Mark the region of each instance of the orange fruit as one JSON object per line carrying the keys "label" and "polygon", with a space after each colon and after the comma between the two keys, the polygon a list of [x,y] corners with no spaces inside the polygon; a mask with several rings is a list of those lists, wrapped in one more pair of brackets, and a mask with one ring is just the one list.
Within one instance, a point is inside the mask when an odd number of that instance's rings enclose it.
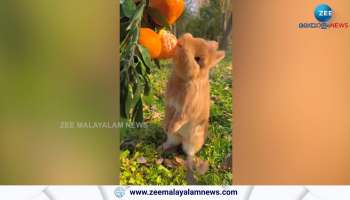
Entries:
{"label": "orange fruit", "polygon": [[[160,14],[164,16],[168,23],[170,25],[174,24],[178,18],[182,15],[183,12],[185,7],[185,3],[184,0],[150,0],[149,5],[149,7],[153,8],[159,12]],[[157,24],[161,25],[154,17],[153,19]]]}
{"label": "orange fruit", "polygon": [[161,41],[159,35],[151,29],[149,28],[140,28],[139,40],[139,44],[140,44],[146,48],[148,50],[151,57],[152,58],[158,58],[161,52]]}
{"label": "orange fruit", "polygon": [[167,58],[171,58],[175,53],[175,48],[177,43],[177,39],[176,36],[169,32],[163,29],[159,32],[158,36],[159,35],[161,42],[161,52],[158,58],[167,59]]}

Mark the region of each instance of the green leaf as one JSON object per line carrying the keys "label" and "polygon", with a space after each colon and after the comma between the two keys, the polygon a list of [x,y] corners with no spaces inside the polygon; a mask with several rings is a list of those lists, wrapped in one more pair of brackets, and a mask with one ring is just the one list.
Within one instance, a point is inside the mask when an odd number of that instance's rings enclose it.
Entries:
{"label": "green leaf", "polygon": [[142,58],[142,60],[147,67],[150,68],[152,65],[153,67],[153,61],[152,63],[150,55],[147,49],[141,45],[138,45],[138,49],[140,54],[141,54]]}
{"label": "green leaf", "polygon": [[140,98],[136,105],[134,111],[133,109],[133,114],[132,116],[134,121],[137,122],[143,122],[143,105],[142,98]]}
{"label": "green leaf", "polygon": [[149,95],[151,90],[150,81],[148,76],[147,75],[145,76],[144,77],[145,82],[144,87],[144,91],[145,95]]}
{"label": "green leaf", "polygon": [[134,28],[130,30],[130,35],[131,33],[132,39],[131,38],[130,43],[136,45],[138,43],[139,33],[139,29],[135,27]]}
{"label": "green leaf", "polygon": [[141,5],[137,10],[133,17],[132,18],[131,23],[129,25],[126,29],[126,30],[130,30],[133,26],[134,27],[138,26],[142,19],[143,14],[145,5],[144,3],[141,3]]}
{"label": "green leaf", "polygon": [[125,16],[125,12],[124,14],[121,4],[120,7],[120,17],[119,15],[120,19],[120,21],[121,23],[123,18],[128,18]]}
{"label": "green leaf", "polygon": [[133,0],[124,0],[122,4],[121,2],[123,14],[127,17],[130,18],[133,16],[134,16],[136,10],[136,6]]}
{"label": "green leaf", "polygon": [[130,153],[130,151],[129,150],[125,150],[121,152],[120,157],[121,159],[126,158],[127,158],[127,157]]}
{"label": "green leaf", "polygon": [[139,60],[139,61],[136,67],[137,72],[143,76],[147,75],[146,68],[144,64],[141,59],[137,56],[136,56]]}
{"label": "green leaf", "polygon": [[131,85],[127,85],[127,92],[125,107],[126,116],[129,117],[129,112],[131,107],[130,105],[133,98],[133,91]]}
{"label": "green leaf", "polygon": [[123,40],[124,40],[127,34],[126,28],[127,28],[129,21],[128,22],[127,18],[121,18],[120,23],[120,39]]}
{"label": "green leaf", "polygon": [[156,180],[156,183],[159,184],[162,182],[161,176],[158,176]]}
{"label": "green leaf", "polygon": [[160,69],[161,68],[160,61],[159,60],[155,60],[155,62],[156,66]]}
{"label": "green leaf", "polygon": [[130,85],[128,85],[128,83],[125,79],[121,81],[121,88],[120,99],[120,103],[121,117],[125,118],[129,118],[129,114],[130,106],[131,97],[132,93]]}
{"label": "green leaf", "polygon": [[138,45],[139,31],[146,3],[147,1],[143,0],[136,5],[133,0],[125,0],[120,3],[124,16],[121,20],[121,27],[124,29],[121,32],[121,44],[120,48],[121,62],[120,73],[121,77],[120,90],[121,88],[120,96],[121,116],[126,119],[132,121],[143,121],[143,105],[142,98],[144,94],[150,90],[147,77],[150,71],[150,67],[153,63],[149,57],[148,52],[141,54]]}
{"label": "green leaf", "polygon": [[156,23],[164,27],[165,27],[169,28],[170,26],[167,21],[167,20],[164,15],[161,14],[157,9],[149,7],[146,11],[147,11],[148,15],[149,15],[153,18]]}

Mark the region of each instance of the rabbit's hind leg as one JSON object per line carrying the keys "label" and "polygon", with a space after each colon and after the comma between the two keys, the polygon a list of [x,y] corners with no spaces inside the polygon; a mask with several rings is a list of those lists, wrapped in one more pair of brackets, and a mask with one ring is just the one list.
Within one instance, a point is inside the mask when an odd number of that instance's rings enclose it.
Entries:
{"label": "rabbit's hind leg", "polygon": [[185,137],[182,144],[182,147],[187,156],[187,171],[186,176],[189,184],[191,185],[195,184],[194,174],[195,162],[195,155],[202,147],[204,143],[205,139],[205,131],[206,131],[204,127],[200,125],[198,125],[194,130]]}

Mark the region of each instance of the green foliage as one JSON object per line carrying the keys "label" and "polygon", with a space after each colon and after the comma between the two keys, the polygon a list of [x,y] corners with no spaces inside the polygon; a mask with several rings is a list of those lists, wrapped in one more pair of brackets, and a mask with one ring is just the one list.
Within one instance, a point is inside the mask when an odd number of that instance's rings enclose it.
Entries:
{"label": "green foliage", "polygon": [[196,37],[200,37],[212,40],[216,40],[220,37],[222,37],[224,28],[223,27],[223,13],[221,5],[219,0],[210,0],[208,5],[201,7],[198,14],[194,14],[191,10],[187,9],[186,14],[180,23],[184,23],[181,28],[184,30],[181,30],[182,33],[189,32]]}
{"label": "green foliage", "polygon": [[[148,184],[157,185],[182,185],[187,183],[184,178],[185,174],[184,168],[173,169],[169,169],[162,164],[157,165],[156,162],[161,156],[156,150],[157,146],[166,138],[162,130],[158,124],[150,124],[148,128],[144,129],[134,130],[127,133],[123,136],[124,142],[129,141],[136,142],[127,148],[122,150],[121,157],[121,173],[120,180],[121,184],[136,185],[150,185]],[[146,163],[140,163],[138,160],[145,157]]]}
{"label": "green foliage", "polygon": [[125,0],[120,2],[121,10],[121,29],[120,64],[120,99],[121,117],[127,119],[140,122],[143,121],[143,95],[147,95],[150,90],[150,83],[149,78],[150,68],[154,67],[154,63],[150,58],[149,54],[145,48],[138,44],[139,31],[144,10],[146,5],[146,1],[142,1],[136,6],[133,0]]}
{"label": "green foliage", "polygon": [[219,1],[215,1],[211,0],[209,4],[209,5],[200,8],[199,15],[193,20],[188,24],[188,26],[187,30],[188,30],[194,35],[198,37],[202,37],[213,40],[216,40],[218,36],[222,34],[223,26],[222,28],[223,15],[221,11],[221,9]]}
{"label": "green foliage", "polygon": [[[185,159],[184,153],[174,152],[176,153],[166,152],[159,153],[156,149],[159,145],[165,141],[166,136],[160,125],[162,119],[164,119],[164,93],[166,84],[170,70],[170,63],[164,61],[160,61],[161,69],[151,69],[150,80],[153,87],[150,95],[153,98],[144,98],[144,117],[149,127],[141,129],[130,129],[126,130],[122,133],[121,162],[121,184],[135,185],[142,184],[148,185],[152,184],[157,185],[186,185],[187,181],[185,175],[186,171],[183,165],[177,165],[173,166],[165,163],[156,163],[161,159],[166,159],[173,161],[178,157]],[[211,92],[212,100],[209,133],[208,139],[198,155],[201,159],[209,161],[209,169],[207,173],[201,176],[197,176],[198,184],[211,185],[230,185],[232,181],[231,164],[230,158],[232,146],[231,143],[231,122],[232,117],[231,113],[232,99],[231,90],[232,86],[231,81],[231,58],[227,57],[210,73],[211,85]],[[140,159],[147,161],[140,162]]]}
{"label": "green foliage", "polygon": [[[149,1],[142,0],[135,4],[133,0],[125,0],[120,1],[121,15],[121,26],[120,39],[121,43],[120,50],[120,99],[121,117],[125,120],[140,122],[144,120],[143,112],[144,98],[150,93],[151,87],[149,76],[152,68],[160,67],[158,60],[152,60],[147,49],[138,44],[140,26],[147,27],[157,30],[165,27],[169,27],[164,17],[155,10],[147,7]],[[162,26],[157,25],[152,21],[152,17],[161,22]]]}

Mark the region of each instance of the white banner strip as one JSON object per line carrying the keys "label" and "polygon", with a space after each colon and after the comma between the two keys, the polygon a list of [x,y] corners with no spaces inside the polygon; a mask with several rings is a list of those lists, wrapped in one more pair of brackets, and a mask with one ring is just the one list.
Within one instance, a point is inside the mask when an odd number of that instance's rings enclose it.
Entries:
{"label": "white banner strip", "polygon": [[165,200],[169,199],[174,200],[230,200],[306,200],[350,200],[350,186],[0,186],[0,199],[9,200],[143,200],[147,199],[158,200]]}

